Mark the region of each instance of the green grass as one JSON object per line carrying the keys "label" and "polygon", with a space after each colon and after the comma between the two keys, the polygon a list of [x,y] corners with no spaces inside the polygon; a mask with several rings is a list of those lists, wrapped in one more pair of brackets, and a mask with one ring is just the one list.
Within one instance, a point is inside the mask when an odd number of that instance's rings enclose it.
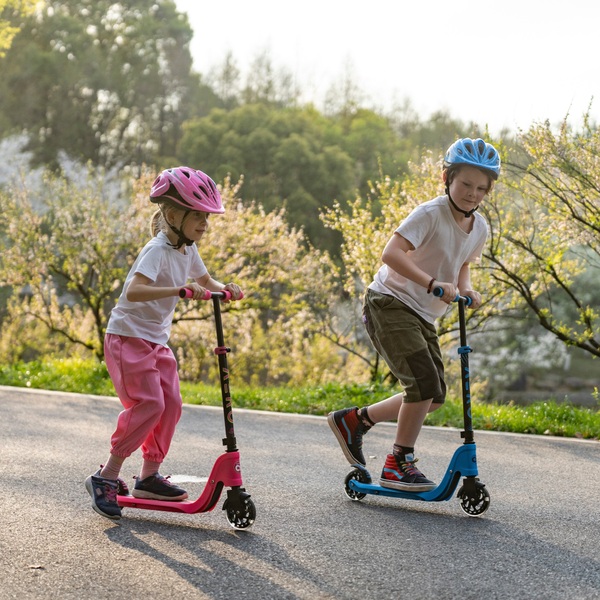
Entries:
{"label": "green grass", "polygon": [[[551,401],[538,402],[526,407],[512,404],[473,403],[473,424],[475,429],[571,437],[600,440],[600,410],[575,407],[570,404]],[[332,410],[354,405],[363,406],[382,399],[389,394],[389,389],[382,386],[327,384],[327,385],[297,388],[277,387],[254,388],[241,385],[231,387],[235,407],[250,409],[318,415],[325,415]],[[92,360],[52,358],[40,362],[20,363],[9,366],[0,367],[0,384],[14,386],[101,395],[115,396],[115,392],[104,366]],[[218,406],[222,403],[219,386],[182,382],[182,395],[186,403]],[[426,425],[462,428],[462,406],[460,400],[449,399],[443,407],[428,416]]]}
{"label": "green grass", "polygon": [[42,361],[36,361],[0,367],[0,384],[21,387],[72,392],[97,395],[116,395],[111,381],[107,373],[105,365],[93,360],[86,360],[75,358],[53,358]]}

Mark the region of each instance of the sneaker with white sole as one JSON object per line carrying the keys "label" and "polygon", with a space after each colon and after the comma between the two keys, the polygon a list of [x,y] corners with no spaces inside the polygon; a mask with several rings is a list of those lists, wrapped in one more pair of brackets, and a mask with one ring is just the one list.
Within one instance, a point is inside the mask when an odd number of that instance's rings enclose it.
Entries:
{"label": "sneaker with white sole", "polygon": [[136,482],[132,494],[135,498],[151,499],[173,501],[180,501],[186,499],[188,496],[187,492],[169,481],[169,476],[165,477],[157,473],[144,479],[136,478]]}
{"label": "sneaker with white sole", "polygon": [[346,458],[352,464],[359,464],[365,466],[366,464],[362,449],[363,443],[363,436],[370,428],[370,426],[366,426],[358,416],[358,407],[351,407],[353,408],[343,409],[329,413],[327,418],[329,426],[335,435]]}
{"label": "sneaker with white sole", "polygon": [[414,465],[417,461],[412,454],[406,454],[403,461],[400,457],[393,454],[388,454],[386,460],[379,483],[383,487],[395,489],[403,491],[422,492],[431,490],[435,488],[437,484],[427,478]]}
{"label": "sneaker with white sole", "polygon": [[100,469],[94,474],[89,476],[85,481],[85,486],[92,499],[92,508],[99,514],[113,520],[117,520],[121,518],[121,509],[117,502],[117,496],[119,488],[118,481],[104,478],[100,476]]}

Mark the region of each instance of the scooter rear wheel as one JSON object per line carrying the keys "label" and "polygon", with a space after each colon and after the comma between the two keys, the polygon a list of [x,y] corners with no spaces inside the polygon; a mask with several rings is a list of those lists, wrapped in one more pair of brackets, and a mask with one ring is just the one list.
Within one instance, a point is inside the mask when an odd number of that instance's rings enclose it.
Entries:
{"label": "scooter rear wheel", "polygon": [[359,492],[353,489],[349,485],[349,481],[355,480],[364,483],[370,484],[372,481],[368,471],[356,468],[346,475],[344,483],[345,485],[344,489],[346,494],[351,500],[358,501],[362,500],[366,495],[365,493]]}

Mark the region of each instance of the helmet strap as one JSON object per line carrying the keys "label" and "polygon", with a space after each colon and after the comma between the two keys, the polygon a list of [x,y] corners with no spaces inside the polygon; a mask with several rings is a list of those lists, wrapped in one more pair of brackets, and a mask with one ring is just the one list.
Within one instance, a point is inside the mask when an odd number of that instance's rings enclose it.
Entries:
{"label": "helmet strap", "polygon": [[478,210],[479,206],[477,206],[469,211],[465,211],[459,208],[455,203],[452,198],[450,194],[449,187],[450,186],[446,185],[446,193],[448,197],[450,202],[454,208],[454,209],[463,214],[465,218],[469,218]]}
{"label": "helmet strap", "polygon": [[168,245],[175,249],[179,250],[183,245],[191,246],[194,242],[185,236],[182,230],[184,222],[191,211],[186,211],[183,217],[179,228],[169,222],[165,216],[165,221],[171,230],[178,236],[178,240],[176,244],[167,243]]}

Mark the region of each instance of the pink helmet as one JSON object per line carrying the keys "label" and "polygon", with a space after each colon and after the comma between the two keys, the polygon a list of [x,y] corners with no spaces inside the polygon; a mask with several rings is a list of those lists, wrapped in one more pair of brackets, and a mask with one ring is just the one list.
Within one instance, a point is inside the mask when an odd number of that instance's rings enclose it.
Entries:
{"label": "pink helmet", "polygon": [[[221,214],[225,212],[222,203],[220,194],[213,180],[201,171],[183,166],[162,171],[153,183],[150,194],[150,201],[155,202],[160,202],[164,200],[171,205],[182,210]],[[173,194],[173,188],[177,192]]]}

